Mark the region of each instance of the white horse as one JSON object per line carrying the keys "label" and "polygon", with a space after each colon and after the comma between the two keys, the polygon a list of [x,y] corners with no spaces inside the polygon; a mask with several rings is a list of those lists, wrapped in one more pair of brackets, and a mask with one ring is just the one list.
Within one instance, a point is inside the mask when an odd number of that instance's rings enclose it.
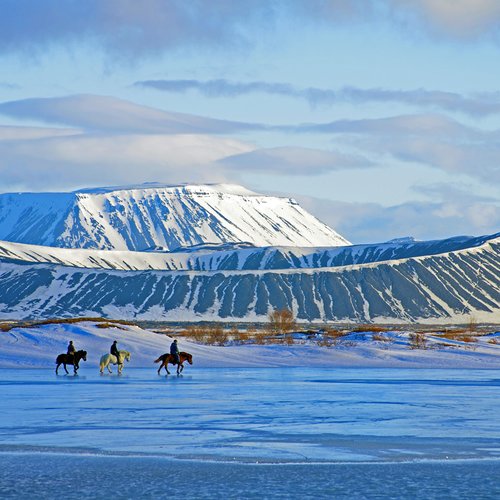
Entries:
{"label": "white horse", "polygon": [[110,364],[118,364],[118,366],[118,374],[121,374],[123,367],[123,362],[124,360],[129,361],[131,356],[130,352],[124,350],[120,350],[119,353],[120,360],[122,363],[119,364],[117,358],[113,355],[108,353],[101,356],[100,361],[100,372],[102,375],[104,368],[108,368],[109,373],[113,373],[110,367]]}

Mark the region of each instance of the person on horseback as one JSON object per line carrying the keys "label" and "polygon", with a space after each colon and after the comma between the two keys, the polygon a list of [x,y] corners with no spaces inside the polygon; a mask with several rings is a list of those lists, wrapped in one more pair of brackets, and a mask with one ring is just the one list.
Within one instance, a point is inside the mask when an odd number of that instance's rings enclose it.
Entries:
{"label": "person on horseback", "polygon": [[117,344],[117,341],[115,340],[112,345],[110,349],[110,354],[116,357],[118,367],[122,364]]}
{"label": "person on horseback", "polygon": [[68,350],[67,348],[66,354],[69,356],[75,357],[76,350],[72,340],[70,340],[68,346]]}
{"label": "person on horseback", "polygon": [[177,342],[177,338],[176,340],[175,338],[170,347],[170,354],[173,356],[175,364],[179,364],[180,362],[179,350]]}
{"label": "person on horseback", "polygon": [[69,343],[67,349],[67,355],[73,355],[76,353],[76,349],[73,343],[73,341],[69,341]]}

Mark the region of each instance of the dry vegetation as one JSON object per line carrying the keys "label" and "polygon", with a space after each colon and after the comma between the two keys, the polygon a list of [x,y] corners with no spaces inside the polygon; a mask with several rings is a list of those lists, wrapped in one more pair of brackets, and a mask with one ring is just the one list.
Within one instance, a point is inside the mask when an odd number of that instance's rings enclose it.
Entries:
{"label": "dry vegetation", "polygon": [[[412,349],[445,348],[459,348],[474,349],[478,339],[491,333],[491,326],[478,326],[473,318],[463,327],[449,327],[443,329],[428,327],[417,329],[417,325],[406,325],[397,327],[365,324],[359,325],[341,325],[336,327],[329,325],[319,325],[314,328],[312,324],[305,328],[299,328],[290,310],[283,309],[270,312],[268,323],[240,325],[240,328],[222,323],[187,325],[182,330],[171,324],[166,325],[161,329],[153,330],[159,333],[189,339],[201,344],[222,346],[227,345],[255,344],[260,345],[274,344],[289,345],[312,342],[321,347],[352,347],[358,344],[348,336],[352,333],[371,333],[371,339],[376,342],[386,343],[379,348],[388,348],[388,344],[396,340],[383,333],[396,330],[409,331],[408,348]],[[94,322],[96,327],[104,329],[109,328],[124,329],[123,325],[134,325],[136,322],[109,319],[98,317],[83,317],[81,318],[63,318],[35,321],[8,321],[0,322],[0,331],[7,332],[14,328],[35,328],[43,325],[85,322]],[[485,340],[491,345],[500,345],[500,339],[493,337]],[[429,342],[429,337],[433,337],[433,343]],[[443,342],[435,341],[442,338]]]}
{"label": "dry vegetation", "polygon": [[411,332],[409,336],[409,346],[407,346],[411,349],[427,349],[427,338],[426,338],[424,333],[415,332]]}
{"label": "dry vegetation", "polygon": [[350,331],[358,333],[369,332],[386,332],[388,328],[381,326],[367,324],[363,324],[365,325],[360,325],[355,327]]}
{"label": "dry vegetation", "polygon": [[82,322],[91,322],[100,323],[96,326],[100,327],[99,324],[104,323],[118,325],[133,325],[134,323],[129,321],[108,319],[100,317],[81,317],[79,318],[59,318],[35,321],[16,321],[0,324],[0,331],[7,332],[15,328],[36,328],[40,326],[55,324],[70,324]]}
{"label": "dry vegetation", "polygon": [[382,342],[393,342],[393,339],[391,338],[378,333],[376,333],[372,335],[372,340]]}
{"label": "dry vegetation", "polygon": [[125,330],[125,328],[119,324],[115,323],[112,323],[108,321],[100,323],[96,323],[95,327],[102,329],[117,328],[115,329]]}

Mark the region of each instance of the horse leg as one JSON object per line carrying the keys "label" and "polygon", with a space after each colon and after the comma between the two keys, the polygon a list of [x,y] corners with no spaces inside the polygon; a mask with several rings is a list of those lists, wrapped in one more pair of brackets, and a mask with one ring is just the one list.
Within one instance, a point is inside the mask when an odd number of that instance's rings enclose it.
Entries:
{"label": "horse leg", "polygon": [[108,370],[109,373],[113,373],[110,367],[110,364],[112,364],[108,362],[108,364],[106,366]]}
{"label": "horse leg", "polygon": [[60,367],[61,363],[59,363],[58,365],[57,363],[56,370],[56,376],[58,373],[58,368]]}
{"label": "horse leg", "polygon": [[168,369],[168,362],[166,362],[165,365],[165,369],[167,372],[167,374],[171,374],[170,373]]}
{"label": "horse leg", "polygon": [[65,370],[66,374],[69,374],[68,369],[67,371],[66,363],[63,363],[63,366]]}
{"label": "horse leg", "polygon": [[180,370],[179,369],[180,374],[182,372],[184,367],[182,362],[181,364],[180,362],[179,368]]}

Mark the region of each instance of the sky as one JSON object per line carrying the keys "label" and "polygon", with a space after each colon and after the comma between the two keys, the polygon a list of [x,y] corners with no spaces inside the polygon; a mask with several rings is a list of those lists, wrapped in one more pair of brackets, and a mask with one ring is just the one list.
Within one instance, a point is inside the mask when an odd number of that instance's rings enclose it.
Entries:
{"label": "sky", "polygon": [[81,188],[149,182],[182,183],[236,183],[261,193],[291,197],[353,243],[378,242],[409,235],[421,240],[496,233],[500,226],[500,4],[497,0],[250,0],[243,2],[217,0],[1,0],[0,11],[0,192],[27,191],[69,191]]}

